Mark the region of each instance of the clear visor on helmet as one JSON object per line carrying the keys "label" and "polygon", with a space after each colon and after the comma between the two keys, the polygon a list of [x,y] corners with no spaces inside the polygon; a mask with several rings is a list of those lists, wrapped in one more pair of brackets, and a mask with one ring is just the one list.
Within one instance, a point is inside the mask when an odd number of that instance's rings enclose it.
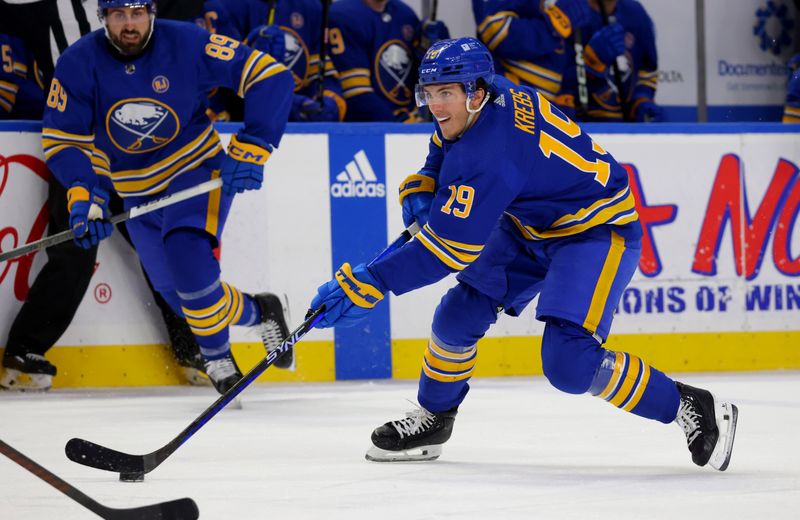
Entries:
{"label": "clear visor on helmet", "polygon": [[[450,84],[450,88],[431,88],[434,87],[441,87],[443,84],[438,84],[424,86],[420,84],[415,85],[415,92],[416,106],[421,107],[433,104],[444,104],[453,103],[460,99],[462,99],[459,94],[464,93],[461,84]],[[474,92],[467,92],[466,96],[468,101],[474,96]]]}

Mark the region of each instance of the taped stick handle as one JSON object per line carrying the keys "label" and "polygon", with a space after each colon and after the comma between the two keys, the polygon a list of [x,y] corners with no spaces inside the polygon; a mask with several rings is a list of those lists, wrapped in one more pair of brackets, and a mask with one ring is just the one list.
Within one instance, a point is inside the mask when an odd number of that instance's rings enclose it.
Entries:
{"label": "taped stick handle", "polygon": [[[183,201],[201,194],[207,193],[222,186],[222,179],[216,178],[180,191],[148,202],[132,208],[109,219],[112,225],[116,225],[122,222]],[[67,230],[24,245],[6,252],[0,253],[0,262],[14,259],[29,253],[50,247],[73,239],[75,235],[72,230]]]}

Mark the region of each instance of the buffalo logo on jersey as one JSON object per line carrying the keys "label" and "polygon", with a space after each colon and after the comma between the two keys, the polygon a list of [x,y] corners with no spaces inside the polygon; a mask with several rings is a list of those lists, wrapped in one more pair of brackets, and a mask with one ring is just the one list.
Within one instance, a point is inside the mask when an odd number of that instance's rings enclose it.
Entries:
{"label": "buffalo logo on jersey", "polygon": [[106,130],[112,143],[121,150],[127,153],[142,153],[149,152],[162,147],[169,143],[178,134],[180,126],[177,115],[170,107],[156,100],[148,98],[132,98],[119,101],[109,109],[106,119]]}
{"label": "buffalo logo on jersey", "polygon": [[280,27],[285,36],[285,53],[282,60],[284,64],[291,72],[295,82],[295,90],[302,88],[308,80],[310,59],[309,51],[303,39],[293,30],[287,27]]}
{"label": "buffalo logo on jersey", "polygon": [[409,85],[413,78],[410,77],[413,67],[412,52],[404,42],[396,40],[390,40],[383,44],[376,55],[375,76],[379,87],[384,96],[395,104],[403,106],[408,105],[413,99],[413,92]]}
{"label": "buffalo logo on jersey", "polygon": [[152,82],[152,86],[153,90],[157,93],[163,93],[168,90],[170,86],[169,81],[164,75],[159,75],[154,78]]}

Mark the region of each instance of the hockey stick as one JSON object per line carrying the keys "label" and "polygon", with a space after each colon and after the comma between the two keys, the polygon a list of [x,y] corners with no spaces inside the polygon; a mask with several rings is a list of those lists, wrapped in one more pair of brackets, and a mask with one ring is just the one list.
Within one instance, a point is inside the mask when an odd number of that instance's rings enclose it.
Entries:
{"label": "hockey stick", "polygon": [[[190,438],[278,359],[286,353],[312,329],[324,314],[325,309],[323,305],[309,314],[303,323],[286,338],[281,344],[258,363],[233,386],[223,394],[170,442],[153,452],[143,455],[135,455],[121,452],[78,438],[70,439],[65,447],[65,453],[70,460],[80,464],[98,469],[120,473],[120,480],[141,480],[145,474],[156,468]],[[370,265],[399,248],[408,241],[420,229],[415,222],[372,261]]]}
{"label": "hockey stick", "polygon": [[[197,185],[134,207],[109,219],[112,225],[115,225],[151,212],[217,189],[222,186],[222,179],[216,178]],[[6,252],[0,253],[0,262],[8,260],[70,240],[75,236],[73,230],[67,230],[24,245]]]}
{"label": "hockey stick", "polygon": [[327,29],[329,14],[330,0],[322,0],[322,14],[320,42],[320,50],[319,57],[320,63],[318,73],[318,89],[315,98],[318,102],[321,102],[324,94],[324,86],[325,70],[327,55]]}
{"label": "hockey stick", "polygon": [[[627,120],[629,116],[628,112],[629,106],[624,92],[622,79],[617,60],[611,65],[614,82],[617,89],[620,102],[620,106],[622,111],[622,117],[623,121]],[[604,0],[597,0],[597,2],[604,26],[609,26],[609,14]]]}
{"label": "hockey stick", "polygon": [[139,520],[143,519],[178,520],[196,520],[199,516],[199,511],[195,502],[190,498],[184,498],[140,507],[121,509],[107,507],[101,504],[1,440],[0,441],[0,452],[30,472],[102,518],[109,520]]}
{"label": "hockey stick", "polygon": [[575,27],[573,31],[576,72],[578,103],[576,110],[577,117],[579,121],[583,121],[588,111],[588,91],[585,64],[583,57],[584,49],[582,31],[580,27]]}

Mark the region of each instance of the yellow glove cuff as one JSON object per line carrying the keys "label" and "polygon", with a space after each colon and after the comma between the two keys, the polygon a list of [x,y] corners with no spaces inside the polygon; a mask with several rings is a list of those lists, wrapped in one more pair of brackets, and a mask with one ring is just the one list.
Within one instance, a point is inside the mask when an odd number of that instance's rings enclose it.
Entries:
{"label": "yellow glove cuff", "polygon": [[354,277],[350,264],[346,262],[340,268],[335,275],[337,282],[351,301],[356,305],[363,308],[373,308],[385,296],[376,287],[358,280]]}
{"label": "yellow glove cuff", "polygon": [[549,17],[554,28],[562,38],[568,38],[572,32],[571,22],[565,13],[558,7],[554,4],[544,10]]}
{"label": "yellow glove cuff", "polygon": [[67,194],[68,207],[67,205],[68,212],[71,212],[72,207],[74,203],[81,201],[88,201],[90,197],[90,193],[85,187],[81,186],[75,186],[68,189]]}
{"label": "yellow glove cuff", "polygon": [[242,162],[246,162],[261,165],[263,165],[271,155],[269,151],[254,144],[239,141],[236,135],[232,135],[228,148],[228,154],[235,159]]}
{"label": "yellow glove cuff", "polygon": [[419,174],[410,174],[401,184],[399,190],[399,203],[402,205],[404,198],[412,193],[425,192],[435,193],[435,180],[430,176]]}

